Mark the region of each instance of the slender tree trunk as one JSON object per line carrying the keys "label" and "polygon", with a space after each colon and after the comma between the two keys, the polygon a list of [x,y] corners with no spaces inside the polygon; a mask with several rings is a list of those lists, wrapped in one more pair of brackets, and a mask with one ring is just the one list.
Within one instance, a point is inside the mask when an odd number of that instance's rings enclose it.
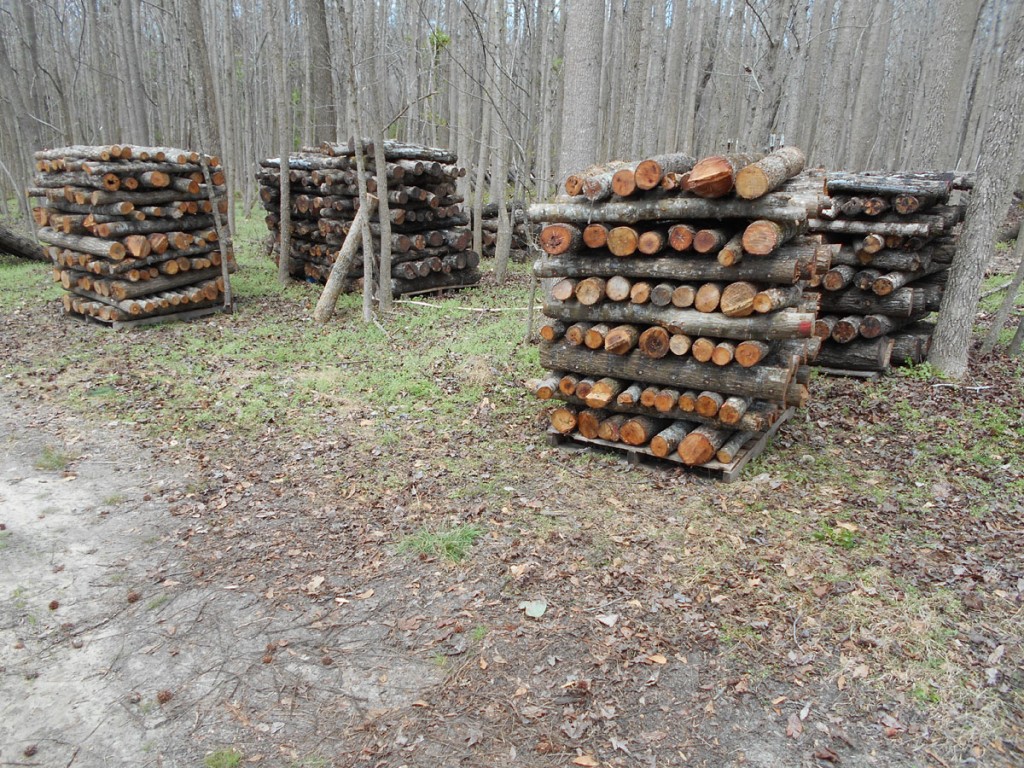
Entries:
{"label": "slender tree trunk", "polygon": [[569,0],[565,40],[563,108],[560,145],[557,168],[557,184],[561,185],[567,176],[597,162],[599,144],[598,125],[593,113],[600,98],[598,73],[601,67],[601,41],[605,5],[604,0]]}

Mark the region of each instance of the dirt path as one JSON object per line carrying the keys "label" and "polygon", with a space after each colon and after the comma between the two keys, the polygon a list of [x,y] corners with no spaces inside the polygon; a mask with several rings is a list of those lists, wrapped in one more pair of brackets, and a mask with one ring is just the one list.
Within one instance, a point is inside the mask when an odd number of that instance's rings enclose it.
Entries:
{"label": "dirt path", "polygon": [[[352,610],[339,622],[325,611],[264,613],[265,601],[240,585],[208,585],[189,569],[165,495],[180,491],[190,480],[187,476],[170,477],[146,451],[133,445],[127,430],[113,425],[82,430],[0,393],[0,698],[0,765],[78,766],[198,766],[210,752],[240,744],[248,761],[287,765],[332,753],[329,744],[310,743],[375,710],[411,702],[437,672],[389,654],[378,642],[387,629]],[[320,727],[320,718],[331,718],[333,727]]]}

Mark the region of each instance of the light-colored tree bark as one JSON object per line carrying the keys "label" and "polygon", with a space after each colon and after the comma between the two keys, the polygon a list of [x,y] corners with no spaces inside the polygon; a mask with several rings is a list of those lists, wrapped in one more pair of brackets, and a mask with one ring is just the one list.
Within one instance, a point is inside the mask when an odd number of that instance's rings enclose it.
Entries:
{"label": "light-colored tree bark", "polygon": [[569,174],[596,163],[599,144],[598,124],[594,114],[600,97],[600,82],[596,75],[601,65],[601,44],[605,5],[604,0],[570,0],[567,15],[563,69],[563,109],[560,134],[562,138],[557,163],[556,183],[561,185]]}
{"label": "light-colored tree bark", "polygon": [[955,379],[961,379],[967,371],[971,336],[984,273],[991,256],[997,227],[1008,205],[1014,184],[1020,176],[1024,162],[1024,134],[1019,130],[1024,114],[1024,11],[1018,10],[1013,27],[1005,43],[999,77],[1000,89],[995,111],[987,126],[975,185],[968,208],[958,249],[952,265],[928,360],[943,373]]}

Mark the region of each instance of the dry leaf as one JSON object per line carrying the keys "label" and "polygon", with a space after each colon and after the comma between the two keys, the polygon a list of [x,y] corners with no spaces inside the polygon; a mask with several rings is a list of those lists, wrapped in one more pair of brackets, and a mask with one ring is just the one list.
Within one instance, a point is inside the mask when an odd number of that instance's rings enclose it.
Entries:
{"label": "dry leaf", "polygon": [[795,739],[801,735],[803,730],[803,726],[798,714],[794,713],[789,716],[787,723],[786,732],[787,737]]}
{"label": "dry leaf", "polygon": [[648,657],[648,660],[652,663],[661,665],[667,663],[667,659],[664,655],[660,654],[655,654]]}
{"label": "dry leaf", "polygon": [[619,614],[609,614],[607,615],[600,615],[596,617],[598,621],[608,627],[612,627],[618,622],[619,618]]}
{"label": "dry leaf", "polygon": [[523,609],[526,615],[531,618],[541,618],[546,612],[548,607],[546,602],[543,598],[538,600],[528,601],[524,601],[519,604],[519,608]]}
{"label": "dry leaf", "polygon": [[583,766],[587,768],[595,768],[601,764],[593,757],[586,755],[582,755],[575,758],[572,762],[574,765]]}
{"label": "dry leaf", "polygon": [[325,580],[324,576],[315,576],[309,580],[309,581],[306,585],[306,591],[309,593],[314,593],[318,592],[320,587],[324,584]]}
{"label": "dry leaf", "polygon": [[371,597],[375,594],[375,590],[371,588],[359,594],[355,595],[356,599],[365,600]]}

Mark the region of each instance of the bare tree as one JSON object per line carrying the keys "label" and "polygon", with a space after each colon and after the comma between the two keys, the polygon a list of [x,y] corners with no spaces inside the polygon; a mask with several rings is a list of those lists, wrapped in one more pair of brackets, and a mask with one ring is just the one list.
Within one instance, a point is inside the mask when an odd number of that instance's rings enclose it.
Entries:
{"label": "bare tree", "polygon": [[958,249],[952,265],[928,360],[945,374],[956,379],[962,378],[967,370],[969,348],[982,281],[992,253],[996,229],[1011,197],[1013,182],[1020,176],[1024,159],[1024,134],[1019,130],[1024,115],[1024,11],[1018,9],[1011,32],[1006,39],[999,76],[1001,86],[995,111],[986,128],[981,158]]}
{"label": "bare tree", "polygon": [[565,37],[563,104],[561,131],[561,143],[558,157],[556,178],[560,184],[572,171],[580,170],[596,162],[599,144],[598,125],[594,113],[600,97],[598,73],[601,65],[601,45],[605,8],[605,0],[569,0]]}

